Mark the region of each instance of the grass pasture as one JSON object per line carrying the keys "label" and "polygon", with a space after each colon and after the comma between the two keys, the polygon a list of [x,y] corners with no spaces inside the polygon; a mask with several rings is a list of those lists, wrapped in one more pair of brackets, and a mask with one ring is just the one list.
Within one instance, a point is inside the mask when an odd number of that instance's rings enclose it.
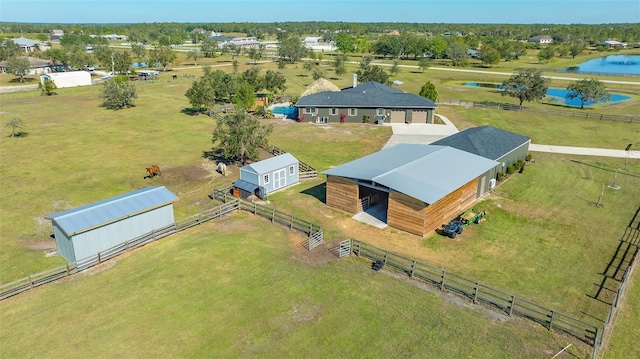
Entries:
{"label": "grass pasture", "polygon": [[[235,213],[228,219],[209,223],[185,233],[167,238],[113,262],[104,264],[107,268],[38,289],[0,303],[3,324],[0,328],[0,350],[4,357],[117,357],[318,358],[341,357],[382,358],[397,357],[442,358],[512,358],[515,352],[519,358],[551,357],[572,340],[518,318],[510,318],[476,307],[456,303],[385,274],[371,271],[367,262],[354,258],[311,264],[299,244],[303,237],[246,213]],[[586,358],[589,349],[577,342],[569,351],[577,357]]]}
{"label": "grass pasture", "polygon": [[[142,357],[169,356],[270,357],[388,356],[423,357],[550,357],[572,340],[516,320],[498,323],[479,310],[454,308],[438,297],[373,272],[357,260],[334,261],[312,267],[296,259],[299,239],[277,227],[238,213],[228,222],[219,222],[178,235],[116,261],[112,269],[47,286],[0,303],[0,342],[0,356],[59,356],[105,353],[105,357],[126,356],[133,347]],[[137,82],[139,97],[135,108],[112,112],[99,107],[99,87],[58,90],[58,96],[41,97],[37,92],[2,94],[2,123],[14,116],[24,119],[26,138],[7,138],[8,128],[0,131],[0,219],[0,283],[64,264],[60,256],[46,257],[44,250],[54,247],[50,224],[43,216],[151,185],[165,185],[180,197],[174,207],[177,220],[212,206],[207,196],[213,187],[229,183],[239,174],[219,178],[211,161],[205,158],[215,121],[204,116],[189,116],[181,111],[190,105],[184,95],[192,81],[184,76],[172,81],[171,74],[198,74],[198,69],[181,69],[161,75],[157,82]],[[329,241],[353,237],[457,273],[595,324],[606,316],[607,306],[592,298],[619,239],[640,198],[640,160],[628,161],[629,172],[618,177],[622,190],[605,190],[602,209],[593,207],[604,184],[608,184],[625,160],[534,153],[536,163],[512,178],[479,205],[488,211],[487,223],[467,229],[456,242],[436,235],[424,240],[392,229],[379,230],[353,221],[348,215],[325,207],[323,180],[307,182],[270,196],[271,205],[322,225]],[[460,128],[488,124],[532,137],[534,143],[623,149],[628,144],[640,141],[639,125],[547,117],[541,114],[440,106],[437,112],[446,115]],[[278,121],[270,141],[321,171],[379,150],[391,134],[389,128],[358,124],[315,125]],[[472,99],[482,92],[483,100],[506,101],[501,95],[459,85],[463,76],[453,72],[429,70],[422,74],[402,70],[398,76],[410,92],[431,78],[449,98]],[[295,64],[286,70],[290,92],[295,95],[314,80]],[[633,318],[622,314],[621,325],[613,334],[621,347],[635,329]],[[640,102],[636,98],[624,107],[606,106],[606,110],[626,114],[640,109]],[[144,181],[145,166],[160,164],[163,176]],[[489,81],[486,74],[464,74],[469,81]],[[585,349],[579,347],[574,355],[585,358]],[[347,75],[337,85],[350,85]],[[68,347],[55,345],[73,338]],[[388,312],[393,324],[379,315]],[[637,303],[637,285],[631,295]],[[79,313],[88,320],[77,321]]]}

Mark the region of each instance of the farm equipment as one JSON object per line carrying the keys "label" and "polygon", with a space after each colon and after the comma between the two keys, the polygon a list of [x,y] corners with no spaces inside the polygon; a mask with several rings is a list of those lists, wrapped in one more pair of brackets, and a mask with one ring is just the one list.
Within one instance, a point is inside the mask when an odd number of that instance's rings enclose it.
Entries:
{"label": "farm equipment", "polygon": [[470,209],[459,216],[455,219],[444,225],[442,230],[444,234],[453,239],[455,238],[457,234],[463,234],[463,228],[471,224],[472,223],[479,224],[487,213],[485,211],[477,212],[472,209]]}

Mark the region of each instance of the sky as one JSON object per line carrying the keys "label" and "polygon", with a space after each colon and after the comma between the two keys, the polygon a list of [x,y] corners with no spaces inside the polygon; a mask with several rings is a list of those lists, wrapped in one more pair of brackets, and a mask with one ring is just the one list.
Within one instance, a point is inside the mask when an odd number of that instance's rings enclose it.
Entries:
{"label": "sky", "polygon": [[92,0],[0,0],[0,22],[61,23],[81,24],[86,23],[141,23],[164,22],[197,23],[258,22],[270,23],[288,21],[309,21],[452,23],[563,24],[640,23],[640,0],[436,0],[270,0],[133,0],[129,1],[113,0],[96,1]]}

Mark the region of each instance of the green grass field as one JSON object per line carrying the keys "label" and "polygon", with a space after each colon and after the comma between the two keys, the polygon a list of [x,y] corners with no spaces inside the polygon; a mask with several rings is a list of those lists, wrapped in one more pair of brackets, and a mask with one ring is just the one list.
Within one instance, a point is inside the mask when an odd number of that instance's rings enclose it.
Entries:
{"label": "green grass field", "polygon": [[[414,357],[425,358],[511,358],[515,352],[519,358],[550,357],[572,341],[519,318],[510,318],[464,303],[453,302],[383,273],[371,271],[365,261],[353,258],[312,265],[305,262],[306,253],[298,244],[303,237],[246,213],[235,213],[228,219],[214,222],[166,239],[105,265],[104,270],[99,270],[35,290],[1,302],[0,351],[3,357],[111,357],[325,358],[343,357],[362,358]],[[569,352],[580,358],[587,358],[588,348],[576,342]]]}
{"label": "green grass field", "polygon": [[[365,265],[348,260],[304,270],[287,263],[291,249],[273,242],[270,235],[261,236],[254,231],[275,232],[240,215],[241,221],[212,226],[231,226],[236,231],[209,251],[203,248],[219,239],[209,231],[198,229],[176,236],[185,242],[169,239],[166,249],[143,249],[98,274],[48,286],[0,303],[2,343],[16,343],[2,348],[11,358],[28,346],[32,357],[51,349],[52,357],[78,353],[88,347],[102,348],[109,357],[126,355],[129,345],[106,346],[123,337],[134,337],[133,346],[142,351],[150,341],[155,344],[140,356],[184,356],[175,349],[183,346],[191,356],[202,356],[223,346],[231,349],[218,353],[224,357],[297,357],[306,354],[303,342],[310,348],[324,348],[321,357],[332,356],[334,340],[351,353],[359,353],[365,343],[372,342],[368,357],[397,350],[405,356],[442,357],[442,352],[463,353],[457,357],[545,357],[564,346],[561,337],[548,337],[535,326],[524,325],[532,339],[480,317],[471,319],[466,311],[452,313],[450,322],[479,322],[449,326],[433,319],[446,314],[429,315],[442,301],[417,304],[411,289],[383,276],[372,277]],[[99,107],[99,87],[60,89],[57,96],[41,97],[38,92],[1,94],[3,124],[14,115],[24,119],[26,137],[8,139],[9,129],[1,128],[0,196],[0,283],[6,282],[64,264],[60,256],[47,257],[43,251],[53,246],[51,225],[43,216],[151,185],[165,185],[180,198],[175,205],[176,220],[201,211],[214,204],[207,197],[213,187],[231,182],[238,172],[224,178],[215,175],[214,164],[202,156],[211,146],[213,119],[181,113],[189,104],[184,94],[193,81],[182,76],[172,81],[171,74],[199,74],[200,69],[181,69],[161,75],[156,83],[137,82],[139,97],[134,108],[112,112]],[[449,270],[595,324],[606,316],[607,306],[588,297],[593,294],[640,197],[640,160],[628,161],[629,174],[618,177],[622,190],[605,190],[603,209],[594,207],[603,184],[609,183],[624,159],[535,154],[536,164],[527,166],[525,173],[513,177],[479,205],[488,211],[487,223],[469,228],[458,242],[434,235],[424,240],[392,229],[379,231],[350,219],[346,214],[325,207],[323,180],[307,182],[269,197],[273,206],[323,225],[327,241],[353,237]],[[436,111],[450,118],[460,128],[487,124],[530,136],[534,143],[623,149],[626,144],[640,141],[640,125],[551,117],[539,114],[442,106]],[[277,121],[271,142],[322,171],[381,149],[391,133],[389,128],[357,124],[321,126]],[[428,79],[436,82],[442,98],[515,102],[490,91],[462,86],[461,81],[493,81],[494,75],[427,70],[424,74],[402,70],[399,75],[408,91],[416,90]],[[284,324],[281,314],[300,300],[307,290],[327,302],[326,291],[343,295],[335,313],[324,306],[311,310],[320,318],[333,318],[326,327]],[[286,69],[288,92],[295,96],[313,80],[296,64]],[[412,332],[413,327],[389,327],[374,316],[391,311],[398,318],[413,318],[433,332]],[[623,114],[640,113],[636,87],[624,90],[636,97],[623,106],[608,105],[592,110]],[[294,293],[270,291],[260,281],[275,281],[259,270],[265,266],[281,276],[276,283],[284,287],[307,283]],[[37,321],[58,319],[60,335],[52,334],[35,346],[36,329],[52,327]],[[634,323],[624,315],[613,337],[620,343],[633,336]],[[456,337],[490,335],[502,333],[483,345],[464,346]],[[344,303],[362,301],[373,308],[356,310],[354,324],[335,317],[355,310]],[[237,241],[246,238],[266,260],[252,261]],[[196,282],[180,286],[183,280],[203,273],[216,285],[199,288]],[[164,176],[144,181],[145,166],[160,164]],[[240,322],[227,334],[215,324],[231,319]],[[132,312],[131,307],[158,296],[153,305]],[[359,337],[370,320],[375,330],[371,337]],[[75,340],[67,349],[54,345],[69,336]],[[202,267],[204,254],[211,255],[211,273]],[[85,323],[72,322],[79,312],[92,318]],[[383,303],[373,303],[366,293],[390,299]],[[165,317],[173,315],[186,318],[187,326]],[[303,312],[320,304],[301,301]],[[334,81],[340,86],[349,86],[350,76]],[[363,283],[355,282],[345,272],[360,274]],[[101,303],[108,292],[121,300]],[[375,339],[393,337],[389,348]],[[431,336],[447,339],[436,348]],[[59,314],[52,310],[56,301],[63,304]],[[225,274],[226,280],[217,284],[215,274]],[[72,334],[93,331],[96,335],[79,337]],[[190,267],[175,272],[177,261]],[[224,302],[219,308],[207,306],[216,300]],[[252,314],[267,324],[253,324]],[[345,326],[342,337],[331,331]],[[272,295],[281,299],[259,303]],[[25,321],[26,313],[40,313]],[[121,279],[130,277],[131,281],[120,286]],[[231,307],[220,315],[215,309]],[[196,320],[203,317],[211,320],[203,324]],[[329,280],[339,276],[340,286]],[[247,288],[232,283],[252,283]],[[248,288],[258,288],[254,297]],[[171,339],[181,344],[169,347]],[[247,302],[236,303],[239,296]]]}

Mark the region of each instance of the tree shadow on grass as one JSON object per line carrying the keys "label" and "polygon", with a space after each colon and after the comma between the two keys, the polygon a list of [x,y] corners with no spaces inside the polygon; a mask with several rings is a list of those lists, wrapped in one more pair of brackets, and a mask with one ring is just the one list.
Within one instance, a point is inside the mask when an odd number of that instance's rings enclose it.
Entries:
{"label": "tree shadow on grass", "polygon": [[181,113],[191,116],[194,116],[199,114],[200,113],[197,109],[191,108],[185,108],[181,110]]}
{"label": "tree shadow on grass", "polygon": [[306,189],[300,192],[300,193],[304,194],[309,195],[316,198],[318,200],[323,203],[326,203],[326,193],[325,189],[326,185],[324,182],[314,186]]}
{"label": "tree shadow on grass", "polygon": [[14,78],[9,81],[10,83],[29,83],[36,81],[36,79],[27,77],[25,77],[22,82],[20,80],[20,78]]}
{"label": "tree shadow on grass", "polygon": [[13,133],[15,134],[10,134],[6,137],[10,138],[14,137],[17,138],[21,138],[26,137],[30,134],[29,133],[24,131],[20,131],[18,132]]}

